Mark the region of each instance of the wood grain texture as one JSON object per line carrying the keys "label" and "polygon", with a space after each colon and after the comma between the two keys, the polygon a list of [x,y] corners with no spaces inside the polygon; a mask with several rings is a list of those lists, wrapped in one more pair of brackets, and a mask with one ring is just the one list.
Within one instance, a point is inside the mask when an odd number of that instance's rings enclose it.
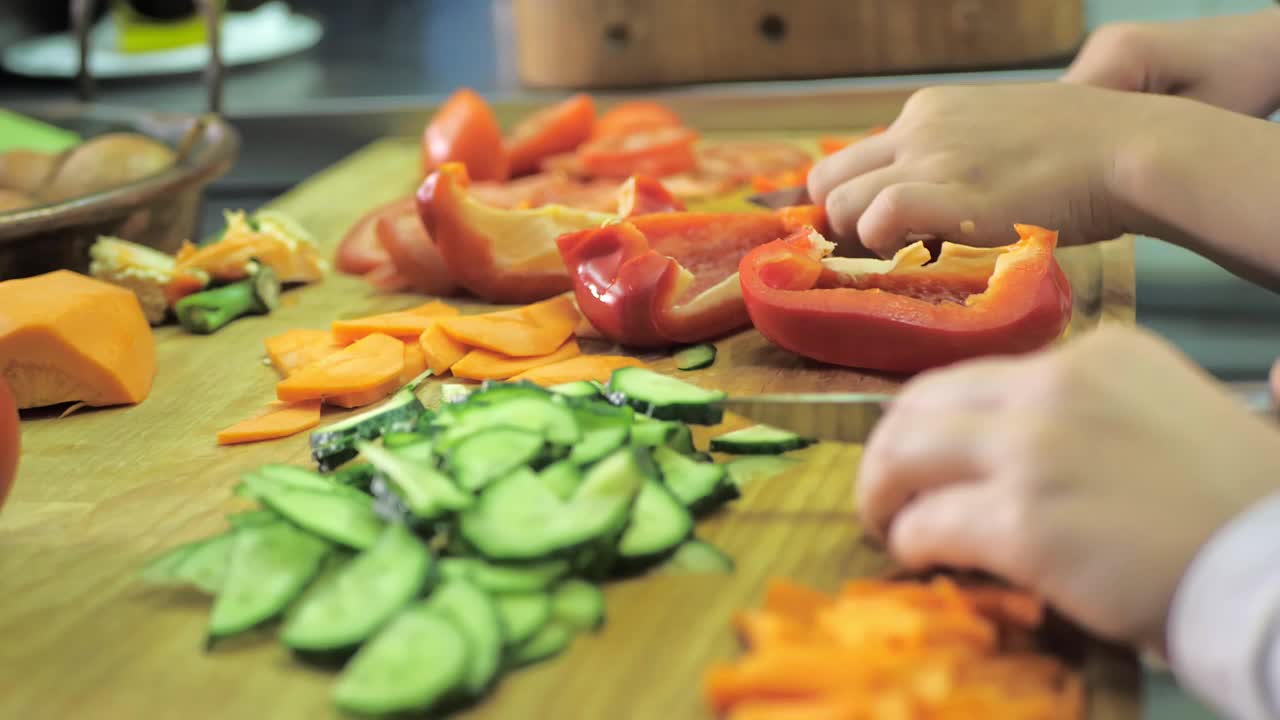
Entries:
{"label": "wood grain texture", "polygon": [[1083,0],[843,0],[643,0],[513,0],[518,74],[527,85],[582,89],[749,79],[761,80],[990,67],[1040,62],[1070,55],[1084,36]]}
{"label": "wood grain texture", "polygon": [[[234,447],[215,446],[215,431],[250,415],[274,397],[275,372],[263,362],[263,338],[292,327],[325,327],[330,320],[420,304],[421,297],[376,295],[360,280],[335,274],[318,285],[288,292],[284,306],[270,316],[241,319],[211,337],[189,336],[171,327],[157,330],[159,372],[150,398],[135,407],[82,411],[60,420],[51,412],[24,415],[22,468],[8,505],[0,513],[0,679],[0,718],[338,718],[329,698],[334,674],[293,661],[269,629],[205,654],[202,644],[210,601],[193,593],[151,590],[133,579],[139,564],[165,548],[222,530],[225,514],[246,505],[230,492],[240,473],[266,462],[308,463],[307,436]],[[561,658],[507,677],[491,700],[465,716],[479,718],[710,718],[700,696],[702,670],[710,660],[736,653],[729,617],[734,609],[758,604],[765,578],[783,574],[832,590],[845,578],[879,572],[887,566],[884,556],[861,540],[851,494],[858,446],[815,445],[799,454],[808,463],[770,481],[753,485],[730,511],[702,522],[698,533],[733,554],[739,567],[732,577],[648,578],[610,587],[605,630],[580,637]],[[296,216],[330,251],[345,230],[364,210],[412,190],[418,160],[412,144],[383,140],[281,197],[273,207]],[[716,365],[681,377],[733,391],[888,389],[898,380],[817,366],[771,347],[752,330],[723,341]],[[1072,333],[1102,322],[1133,321],[1133,242],[1123,239],[1060,253],[1077,294]],[[1093,718],[1136,718],[1138,674],[1131,654],[1096,654],[1087,671],[1095,683]],[[654,367],[671,371],[671,360],[662,358]]]}

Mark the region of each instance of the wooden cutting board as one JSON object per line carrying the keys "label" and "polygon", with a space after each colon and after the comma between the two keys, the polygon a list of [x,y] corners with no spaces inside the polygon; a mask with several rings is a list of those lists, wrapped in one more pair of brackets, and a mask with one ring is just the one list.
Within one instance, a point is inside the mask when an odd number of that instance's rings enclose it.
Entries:
{"label": "wooden cutting board", "polygon": [[531,86],[585,89],[738,80],[770,80],[1008,67],[1062,60],[1074,53],[1086,33],[1082,0],[752,0],[502,0],[512,3],[516,64],[522,81]]}
{"label": "wooden cutting board", "polygon": [[[151,396],[138,406],[79,412],[63,419],[50,412],[24,415],[22,467],[13,493],[0,518],[0,718],[339,718],[329,699],[334,674],[293,661],[268,630],[206,652],[201,648],[210,600],[193,593],[157,590],[138,583],[133,574],[146,559],[176,544],[220,532],[226,514],[245,505],[230,492],[242,472],[267,462],[308,464],[307,436],[234,447],[216,447],[215,431],[254,413],[274,395],[275,373],[263,360],[263,338],[293,327],[326,327],[329,321],[422,303],[420,297],[375,295],[360,280],[335,274],[318,285],[287,293],[284,306],[269,316],[238,320],[213,336],[190,336],[170,327],[157,330],[158,374]],[[731,509],[701,523],[698,533],[736,558],[735,574],[642,579],[610,586],[605,629],[579,637],[561,657],[507,677],[492,698],[465,717],[639,720],[710,718],[701,697],[701,673],[710,661],[738,653],[729,618],[736,608],[758,605],[766,578],[782,574],[832,591],[845,579],[885,569],[885,557],[862,541],[850,497],[859,446],[821,444],[796,454],[807,463],[777,478],[751,486]],[[367,209],[412,190],[419,156],[412,142],[380,141],[298,187],[272,205],[300,220],[330,253],[347,227]],[[752,330],[722,341],[716,365],[681,377],[734,392],[892,389],[897,380],[817,366],[772,347]],[[1076,292],[1073,332],[1103,322],[1133,322],[1133,241],[1124,239],[1059,252]],[[1093,719],[1137,719],[1139,670],[1131,655],[1097,648],[1087,656]],[[675,373],[667,358],[654,367]]]}

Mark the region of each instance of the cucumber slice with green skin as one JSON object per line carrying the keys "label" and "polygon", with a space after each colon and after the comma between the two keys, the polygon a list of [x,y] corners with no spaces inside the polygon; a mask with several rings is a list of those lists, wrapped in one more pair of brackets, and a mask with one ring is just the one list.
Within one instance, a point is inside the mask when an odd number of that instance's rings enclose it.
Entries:
{"label": "cucumber slice with green skin", "polygon": [[270,488],[257,496],[264,504],[290,522],[327,540],[359,550],[364,550],[372,546],[382,533],[384,521],[374,512],[372,498],[364,495],[352,495],[301,489],[279,488]]}
{"label": "cucumber slice with green skin", "polygon": [[481,383],[479,391],[473,394],[470,400],[477,404],[500,404],[511,400],[524,398],[549,399],[553,396],[548,390],[534,383],[525,381],[511,382],[489,380]]}
{"label": "cucumber slice with green skin", "polygon": [[367,459],[390,484],[414,515],[423,519],[435,519],[473,504],[473,498],[455,485],[447,476],[431,467],[411,462],[397,454],[370,442],[359,441],[356,446],[361,455]]}
{"label": "cucumber slice with green skin", "polygon": [[455,410],[453,422],[436,439],[437,452],[449,452],[459,441],[475,432],[499,426],[513,427],[542,435],[549,443],[566,447],[571,446],[581,440],[581,432],[571,410],[562,405],[552,402],[550,394],[542,391],[543,397],[516,397],[509,400],[474,405],[470,402]]}
{"label": "cucumber slice with green skin", "polygon": [[182,544],[169,549],[147,561],[138,571],[139,579],[150,584],[162,585],[182,583],[186,581],[178,574],[177,570],[185,559],[198,547],[203,543],[214,541],[212,539]]}
{"label": "cucumber slice with green skin", "polygon": [[661,474],[664,483],[674,496],[694,514],[707,512],[738,496],[737,488],[727,481],[727,469],[720,464],[699,462],[667,447],[658,447],[653,450],[653,457]]}
{"label": "cucumber slice with green skin", "polygon": [[371,481],[376,472],[372,464],[365,462],[350,464],[334,472],[328,476],[335,483],[367,492]]}
{"label": "cucumber slice with green skin", "polygon": [[692,573],[725,574],[732,573],[735,567],[733,559],[715,546],[696,538],[691,538],[681,545],[670,558],[654,571],[663,574],[688,574]]}
{"label": "cucumber slice with green skin", "polygon": [[459,526],[463,538],[485,556],[495,560],[521,560],[544,559],[582,545],[625,526],[631,505],[642,484],[654,474],[648,456],[642,458],[639,449],[627,447],[619,450],[592,466],[569,502],[562,501],[532,473],[516,473],[493,484],[480,495],[477,505],[459,514]]}
{"label": "cucumber slice with green skin", "polygon": [[716,358],[717,352],[715,345],[703,343],[685,348],[675,353],[673,357],[676,366],[679,370],[688,371],[705,368],[713,364]]}
{"label": "cucumber slice with green skin", "polygon": [[578,489],[582,481],[582,475],[576,463],[570,459],[551,464],[538,473],[538,479],[554,494],[562,501],[568,501]]}
{"label": "cucumber slice with green skin", "polygon": [[485,591],[498,594],[539,592],[549,589],[568,574],[571,568],[569,562],[561,559],[530,563],[512,564],[491,563],[477,557],[445,558],[440,563],[441,574],[450,579],[465,579]]}
{"label": "cucumber slice with green skin", "polygon": [[555,588],[552,599],[554,617],[576,631],[598,630],[603,624],[605,615],[605,599],[603,591],[597,585],[574,578],[563,581]]}
{"label": "cucumber slice with green skin", "polygon": [[547,388],[549,391],[566,397],[578,399],[602,399],[603,395],[599,386],[595,383],[591,381],[577,381],[551,386]]}
{"label": "cucumber slice with green skin", "polygon": [[494,603],[503,628],[504,644],[506,648],[513,648],[522,644],[537,633],[552,618],[553,610],[552,596],[544,591],[535,593],[501,594],[493,596]]}
{"label": "cucumber slice with green skin", "polygon": [[760,456],[749,456],[735,459],[725,464],[730,482],[740,489],[753,482],[767,479],[783,473],[799,465],[801,461],[791,458],[764,455]]}
{"label": "cucumber slice with green skin", "polygon": [[[180,581],[186,582],[206,593],[215,595],[223,588],[229,567],[235,532],[234,531],[199,542],[175,569],[175,574]],[[263,523],[253,527],[262,527],[268,524]]]}
{"label": "cucumber slice with green skin", "polygon": [[552,658],[560,653],[570,645],[575,633],[567,624],[553,619],[538,630],[536,634],[512,650],[507,665],[510,670],[531,665]]}
{"label": "cucumber slice with green skin", "polygon": [[227,521],[232,528],[238,528],[258,525],[279,520],[279,516],[272,511],[264,509],[258,509],[238,512],[227,516]]}
{"label": "cucumber slice with green skin", "polygon": [[415,432],[396,431],[385,433],[382,437],[382,443],[384,448],[391,449],[397,449],[413,445],[420,442],[430,442],[429,436]]}
{"label": "cucumber slice with green skin", "polygon": [[474,432],[455,445],[448,458],[448,464],[459,485],[467,491],[479,491],[494,480],[505,475],[518,468],[530,464],[543,454],[545,442],[541,434],[517,428],[497,427],[491,429]]}
{"label": "cucumber slice with green skin", "polygon": [[631,429],[631,443],[638,445],[648,447],[666,446],[686,454],[692,454],[696,451],[693,444],[691,430],[687,425],[674,421],[636,422]]}
{"label": "cucumber slice with green skin", "polygon": [[688,538],[693,530],[694,521],[689,511],[663,484],[655,480],[649,480],[642,487],[633,507],[631,519],[619,542],[619,556],[629,562],[646,560],[660,556],[672,551]]}
{"label": "cucumber slice with green skin", "polygon": [[435,452],[433,441],[425,436],[418,434],[418,438],[424,438],[416,442],[393,449],[395,455],[409,462],[430,467],[437,467],[439,459]]}
{"label": "cucumber slice with green skin", "polygon": [[467,641],[470,652],[468,665],[463,684],[468,693],[473,696],[483,693],[497,676],[502,662],[504,646],[503,625],[494,601],[487,593],[465,580],[452,579],[446,581],[432,592],[427,604],[441,614],[451,619]]}
{"label": "cucumber slice with green skin", "polygon": [[340,650],[355,647],[373,635],[377,629],[418,595],[426,584],[431,573],[432,559],[430,551],[405,525],[394,523],[387,526],[378,542],[346,564],[313,593],[309,594],[290,616],[281,633],[281,641],[291,649],[316,652]]}
{"label": "cucumber slice with green skin", "polygon": [[328,543],[316,536],[285,523],[273,523],[240,529],[235,532],[224,582],[214,601],[208,628],[209,643],[255,627],[279,615],[291,601],[301,593],[318,572],[329,550]]}
{"label": "cucumber slice with green skin", "polygon": [[612,402],[626,402],[640,413],[662,420],[674,420],[690,424],[709,425],[719,424],[723,418],[723,407],[717,403],[727,397],[725,392],[707,390],[696,385],[643,368],[635,367],[618,368],[612,373],[608,387],[608,394]]}
{"label": "cucumber slice with green skin", "polygon": [[357,498],[364,498],[365,494],[356,489],[336,482],[332,475],[326,476],[300,467],[282,464],[267,464],[242,475],[242,483],[249,497],[259,497],[261,492],[279,489],[292,490],[302,490],[337,494]]}
{"label": "cucumber slice with green skin", "polygon": [[427,371],[398,391],[381,405],[314,431],[310,435],[311,454],[321,471],[328,472],[359,454],[354,445],[359,440],[373,440],[390,431],[412,430],[426,410],[416,394],[416,388],[431,372]]}
{"label": "cucumber slice with green skin", "polygon": [[795,433],[766,425],[755,425],[721,435],[711,439],[709,449],[714,452],[720,452],[743,455],[775,455],[806,447],[816,442],[815,438],[805,437]]}
{"label": "cucumber slice with green skin", "polygon": [[573,446],[568,458],[578,465],[584,466],[595,462],[622,446],[627,441],[631,431],[634,413],[630,407],[617,407],[601,403],[592,402],[574,408],[574,416],[583,432],[582,440]]}
{"label": "cucumber slice with green skin", "polygon": [[333,691],[334,703],[346,712],[376,715],[428,710],[464,686],[471,663],[471,649],[464,634],[453,620],[425,603],[414,603],[399,613],[356,653],[344,669]]}

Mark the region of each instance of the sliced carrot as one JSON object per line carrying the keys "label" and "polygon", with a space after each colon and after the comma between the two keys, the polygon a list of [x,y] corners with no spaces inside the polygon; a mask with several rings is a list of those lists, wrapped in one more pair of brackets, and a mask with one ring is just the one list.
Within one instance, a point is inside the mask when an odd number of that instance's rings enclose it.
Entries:
{"label": "sliced carrot", "polygon": [[330,396],[325,398],[325,403],[331,405],[349,409],[367,406],[383,400],[391,395],[403,385],[398,377],[380,386],[367,390]]}
{"label": "sliced carrot", "polygon": [[646,363],[636,358],[625,356],[591,355],[581,355],[568,359],[540,366],[511,377],[512,381],[527,381],[543,386],[547,386],[584,380],[594,380],[603,383],[609,380],[614,370],[624,367],[645,367]]}
{"label": "sliced carrot", "polygon": [[434,375],[440,376],[449,371],[451,367],[467,354],[469,348],[455,341],[446,333],[438,323],[433,323],[419,336],[419,344],[423,351],[426,363]]}
{"label": "sliced carrot", "polygon": [[474,349],[449,368],[453,375],[460,378],[480,380],[506,380],[532,369],[564,360],[579,355],[580,349],[575,339],[569,338],[554,352],[544,356],[522,357],[512,357],[481,349]]}
{"label": "sliced carrot", "polygon": [[266,413],[239,422],[218,432],[217,439],[219,445],[237,444],[282,438],[310,429],[318,425],[321,417],[321,402],[317,400],[305,400],[298,402],[273,402],[268,405]]}
{"label": "sliced carrot", "polygon": [[353,342],[372,333],[381,333],[405,340],[416,340],[427,327],[437,318],[455,316],[460,312],[454,307],[439,301],[433,301],[423,305],[404,310],[345,320],[337,320],[332,323],[332,333],[339,343],[346,344]]}
{"label": "sliced carrot", "polygon": [[864,702],[861,708],[836,699],[820,698],[818,699],[781,699],[755,700],[734,705],[728,715],[728,720],[866,720],[870,718],[880,718],[893,717],[912,718],[912,715],[892,716],[881,714],[869,714],[871,702]]}
{"label": "sliced carrot", "polygon": [[325,398],[375,390],[398,381],[404,366],[404,342],[385,334],[375,333],[366,336],[346,347],[341,351],[301,368],[277,384],[277,396],[279,400],[290,401]]}
{"label": "sliced carrot", "polygon": [[833,605],[834,599],[821,592],[784,578],[771,578],[766,589],[764,607],[767,611],[804,622],[812,622],[818,612]]}
{"label": "sliced carrot", "polygon": [[340,351],[343,346],[336,344],[330,331],[313,329],[292,329],[278,335],[267,338],[264,342],[268,356],[274,368],[283,375],[287,376],[299,368]]}
{"label": "sliced carrot", "polygon": [[399,378],[399,385],[404,385],[416,378],[428,369],[425,353],[420,343],[411,341],[404,341],[404,367]]}
{"label": "sliced carrot", "polygon": [[798,618],[757,610],[750,610],[737,613],[734,617],[734,623],[739,635],[746,645],[754,651],[765,650],[786,645],[831,643],[809,623]]}
{"label": "sliced carrot", "polygon": [[573,301],[563,294],[525,307],[477,315],[442,318],[438,323],[445,333],[459,343],[513,357],[531,357],[548,355],[554,352],[571,336],[581,317]]}

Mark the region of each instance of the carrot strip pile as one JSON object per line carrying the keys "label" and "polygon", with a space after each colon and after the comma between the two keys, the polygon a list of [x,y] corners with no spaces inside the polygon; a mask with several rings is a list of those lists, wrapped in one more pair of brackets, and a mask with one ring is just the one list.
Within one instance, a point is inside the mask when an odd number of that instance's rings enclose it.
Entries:
{"label": "carrot strip pile", "polygon": [[[262,414],[222,430],[218,436],[219,445],[275,439],[302,432],[318,424],[322,405],[355,408],[377,403],[429,369],[436,376],[451,375],[468,380],[524,380],[545,386],[581,380],[607,381],[615,368],[645,365],[641,360],[625,356],[582,354],[577,342],[586,323],[569,292],[528,306],[464,316],[453,306],[437,301],[404,310],[333,321],[329,329],[296,328],[265,339],[267,359],[281,376],[276,388],[277,400]],[[314,423],[300,408],[315,412]]]}
{"label": "carrot strip pile", "polygon": [[749,651],[735,662],[716,662],[704,675],[705,698],[717,715],[732,720],[788,720],[795,718],[830,720],[1028,718],[1039,720],[1078,720],[1083,717],[1083,683],[1078,674],[1056,658],[1011,645],[1005,638],[1027,634],[1042,622],[1042,605],[1036,598],[1012,589],[960,586],[945,576],[925,582],[859,580],[847,582],[834,597],[784,579],[771,580],[762,608],[738,612],[733,624]]}

